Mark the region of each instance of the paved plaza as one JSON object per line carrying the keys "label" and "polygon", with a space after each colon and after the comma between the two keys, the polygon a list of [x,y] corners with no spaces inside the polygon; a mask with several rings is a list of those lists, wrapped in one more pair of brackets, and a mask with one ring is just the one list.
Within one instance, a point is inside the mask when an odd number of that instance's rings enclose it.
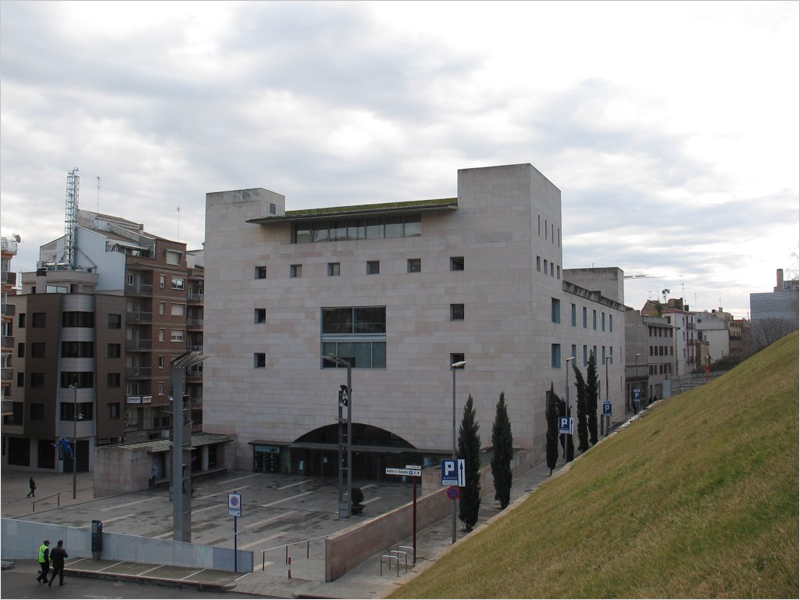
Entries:
{"label": "paved plaza", "polygon": [[[233,518],[227,515],[227,494],[236,491],[243,495],[243,515],[237,522],[237,548],[254,552],[255,571],[246,574],[94,560],[71,556],[66,567],[98,576],[127,576],[147,583],[149,579],[204,584],[211,589],[227,590],[283,598],[306,596],[342,598],[376,598],[385,596],[396,586],[423,570],[451,548],[452,525],[449,517],[417,534],[417,565],[401,566],[399,576],[396,567],[381,566],[380,553],[333,582],[325,582],[324,537],[407,503],[412,497],[412,484],[397,482],[354,481],[364,491],[366,508],[362,514],[348,519],[338,518],[338,489],[336,480],[238,471],[196,481],[192,505],[192,543],[233,548]],[[92,520],[102,520],[104,531],[164,539],[172,537],[172,505],[166,488],[95,499],[92,473],[79,473],[76,479],[76,500],[72,499],[73,479],[71,474],[56,474],[4,469],[2,475],[2,516],[90,529]],[[543,463],[514,478],[511,501],[522,499],[548,477],[549,471]],[[499,513],[499,505],[488,495],[483,498],[479,526]],[[26,498],[31,473],[37,481],[37,498]],[[16,561],[16,570],[36,570],[35,561]],[[467,535],[458,528],[458,540]],[[399,544],[411,545],[410,539]]]}

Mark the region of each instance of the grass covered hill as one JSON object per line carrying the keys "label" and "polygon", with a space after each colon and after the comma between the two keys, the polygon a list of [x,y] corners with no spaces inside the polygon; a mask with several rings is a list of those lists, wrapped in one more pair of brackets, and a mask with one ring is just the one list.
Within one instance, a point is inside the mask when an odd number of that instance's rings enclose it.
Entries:
{"label": "grass covered hill", "polygon": [[798,465],[798,335],[796,331],[711,383],[654,405],[645,415],[583,455],[565,473],[545,483],[525,501],[486,528],[479,528],[429,569],[393,593],[394,598],[713,598],[798,598]]}

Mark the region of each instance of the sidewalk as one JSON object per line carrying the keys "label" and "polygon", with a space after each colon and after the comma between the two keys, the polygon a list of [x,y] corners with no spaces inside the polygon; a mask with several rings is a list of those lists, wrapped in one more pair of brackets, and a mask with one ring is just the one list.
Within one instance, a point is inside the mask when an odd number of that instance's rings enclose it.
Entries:
{"label": "sidewalk", "polygon": [[[324,558],[305,559],[305,551],[293,550],[295,565],[286,565],[282,554],[262,571],[260,554],[256,559],[255,572],[245,574],[134,563],[117,563],[110,561],[94,561],[84,558],[68,559],[66,570],[68,577],[84,576],[133,580],[145,583],[221,591],[226,590],[272,597],[382,598],[403,583],[421,573],[452,548],[452,519],[449,517],[417,533],[417,562],[414,566],[410,556],[408,570],[402,562],[397,575],[397,562],[390,568],[387,564],[381,565],[381,552],[333,582],[324,582]],[[33,498],[27,499],[29,471],[9,471],[4,469],[2,476],[2,515],[6,517],[39,520],[37,512],[56,509],[58,498],[52,495],[60,493],[60,508],[93,500],[92,473],[78,473],[76,500],[72,501],[72,478],[59,474],[34,474],[37,484],[37,511],[32,513]],[[511,506],[501,512],[491,493],[483,497],[477,529],[508,513],[549,477],[549,470],[543,462],[514,478],[511,493]],[[16,561],[15,568],[33,573],[39,568],[35,560]],[[458,523],[457,542],[468,536]],[[412,546],[410,537],[397,545]],[[564,465],[559,460],[558,470]]]}

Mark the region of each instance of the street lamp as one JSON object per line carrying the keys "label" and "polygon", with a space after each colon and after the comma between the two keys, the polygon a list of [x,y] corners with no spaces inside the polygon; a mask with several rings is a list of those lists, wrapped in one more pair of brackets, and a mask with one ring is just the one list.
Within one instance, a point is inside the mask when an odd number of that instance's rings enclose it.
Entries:
{"label": "street lamp", "polygon": [[635,395],[635,390],[638,389],[639,382],[638,379],[638,358],[641,354],[636,352],[635,357],[635,379],[634,386],[636,386],[634,389],[634,412],[638,414],[638,402]]}
{"label": "street lamp", "polygon": [[[465,367],[466,361],[462,360],[451,364],[452,378],[452,457],[455,461],[457,457],[456,442],[456,371]],[[452,543],[456,543],[456,500],[453,501],[452,518]]]}
{"label": "street lamp", "polygon": [[[570,419],[569,386],[569,365],[570,361],[574,361],[576,357],[572,356],[565,360],[565,388],[566,410],[567,423],[569,427]],[[568,444],[567,441],[567,434],[564,434],[564,454],[565,462],[568,462],[567,457]]]}
{"label": "street lamp", "polygon": [[[613,356],[605,357],[605,364],[606,386],[606,395],[605,402],[608,403],[609,401],[609,395],[608,372],[608,365],[610,361],[613,365]],[[608,421],[604,410],[603,413],[603,417],[600,424],[605,423],[605,435],[607,435],[608,429],[610,426],[610,422]],[[603,434],[602,430],[600,434]]]}
{"label": "street lamp", "polygon": [[[323,358],[347,369],[347,385],[341,385],[338,395],[338,494],[339,518],[350,518],[352,514],[352,446],[351,440],[352,432],[352,392],[351,379],[352,365],[351,361],[343,359],[336,355],[328,354]],[[347,430],[346,451],[347,485],[347,500],[344,499],[344,487],[342,445],[342,412],[345,407],[347,411]]]}
{"label": "street lamp", "polygon": [[76,484],[77,462],[77,385],[72,383],[69,387],[73,393],[73,437],[74,443],[72,460],[73,472],[73,493],[72,498],[76,500]]}

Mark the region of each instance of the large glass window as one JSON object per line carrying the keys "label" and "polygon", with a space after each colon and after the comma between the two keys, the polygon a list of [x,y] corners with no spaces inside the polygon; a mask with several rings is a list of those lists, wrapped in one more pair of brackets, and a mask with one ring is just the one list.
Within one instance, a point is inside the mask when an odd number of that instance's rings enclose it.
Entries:
{"label": "large glass window", "polygon": [[414,237],[421,235],[421,214],[416,214],[384,217],[375,217],[364,219],[334,220],[300,223],[296,223],[293,227],[292,240],[293,244],[350,240]]}
{"label": "large glass window", "polygon": [[377,369],[386,367],[386,307],[337,307],[323,308],[321,313],[322,325],[321,339],[322,345],[322,368],[347,367],[331,358],[336,357],[355,368],[366,368]]}

